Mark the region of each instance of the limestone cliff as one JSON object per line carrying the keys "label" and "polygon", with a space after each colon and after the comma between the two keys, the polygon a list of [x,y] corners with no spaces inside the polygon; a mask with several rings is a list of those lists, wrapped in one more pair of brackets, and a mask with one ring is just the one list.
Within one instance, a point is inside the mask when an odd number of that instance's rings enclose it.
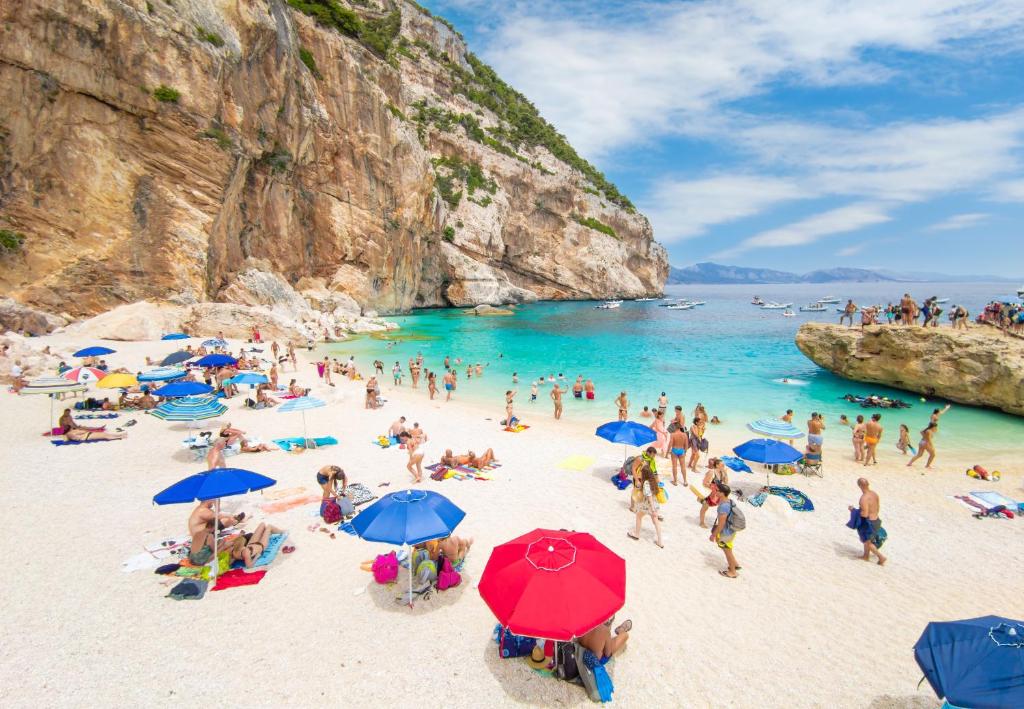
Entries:
{"label": "limestone cliff", "polygon": [[797,333],[796,344],[805,355],[820,366],[840,376],[858,381],[876,383],[973,405],[997,408],[1009,413],[1024,415],[1024,339],[1006,337],[989,328],[976,327],[966,332],[943,328],[871,326],[862,333],[859,329],[819,323],[804,323]]}
{"label": "limestone cliff", "polygon": [[349,296],[365,310],[398,311],[413,307],[656,294],[667,275],[667,260],[646,219],[515,93],[472,55],[456,32],[412,3],[395,0],[365,0],[351,5],[335,0],[29,0],[0,4],[0,231],[0,289],[22,303],[78,317],[139,300],[263,302],[275,293],[252,291],[253,271],[268,273],[302,294]]}

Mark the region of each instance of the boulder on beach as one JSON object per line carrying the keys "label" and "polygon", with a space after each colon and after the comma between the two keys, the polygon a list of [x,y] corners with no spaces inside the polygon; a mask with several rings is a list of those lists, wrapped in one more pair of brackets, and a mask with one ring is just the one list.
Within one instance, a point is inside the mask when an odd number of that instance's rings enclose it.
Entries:
{"label": "boulder on beach", "polygon": [[187,308],[182,306],[146,301],[139,301],[134,303],[123,305],[91,318],[77,322],[67,327],[67,333],[92,339],[128,341],[159,340],[163,334],[181,331]]}
{"label": "boulder on beach", "polygon": [[0,298],[0,332],[12,331],[37,336],[46,334],[67,324],[63,318],[22,304],[10,298]]}

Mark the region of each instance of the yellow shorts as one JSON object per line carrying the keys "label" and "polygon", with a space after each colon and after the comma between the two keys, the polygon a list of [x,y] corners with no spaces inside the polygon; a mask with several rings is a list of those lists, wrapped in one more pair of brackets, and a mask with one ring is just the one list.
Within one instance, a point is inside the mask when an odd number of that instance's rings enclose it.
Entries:
{"label": "yellow shorts", "polygon": [[735,533],[724,538],[720,536],[716,539],[718,548],[727,549],[725,548],[732,549],[734,545]]}

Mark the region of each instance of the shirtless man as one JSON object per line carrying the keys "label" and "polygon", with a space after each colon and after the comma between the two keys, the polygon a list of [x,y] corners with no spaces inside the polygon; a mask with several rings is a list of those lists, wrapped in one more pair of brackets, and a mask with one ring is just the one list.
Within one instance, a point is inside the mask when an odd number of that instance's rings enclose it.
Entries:
{"label": "shirtless man", "polygon": [[[669,438],[670,457],[672,465],[672,485],[678,485],[677,478],[677,471],[681,470],[684,487],[688,485],[687,478],[686,453],[688,446],[688,433],[684,424],[680,424],[670,433]],[[677,420],[681,415],[681,411],[677,411]]]}
{"label": "shirtless man", "polygon": [[674,408],[674,418],[669,422],[668,427],[670,430],[676,427],[684,429],[686,428],[685,416],[683,415],[682,406],[676,405]]}
{"label": "shirtless man", "polygon": [[446,393],[446,397],[445,402],[450,401],[456,387],[456,377],[454,371],[449,368],[443,378],[443,382]]}
{"label": "shirtless man", "polygon": [[413,475],[413,482],[417,484],[422,483],[422,461],[424,457],[424,452],[421,448],[422,442],[413,438],[409,432],[403,431],[399,436],[399,441],[406,446],[409,454],[409,459],[406,466],[407,470]]}
{"label": "shirtless man", "polygon": [[457,455],[453,454],[452,449],[447,449],[442,457],[440,462],[447,467],[454,467],[460,465],[468,465],[479,469],[484,467],[497,460],[492,448],[488,448],[484,453],[478,456],[472,451],[467,452],[467,454]]}
{"label": "shirtless man", "polygon": [[[216,514],[213,510],[216,500],[208,500],[199,503],[189,516],[188,523],[188,528],[191,539],[189,558],[190,563],[202,565],[208,563],[213,557],[213,530]],[[223,515],[219,516],[219,525],[221,529],[234,526],[244,519],[244,513],[235,516]]]}
{"label": "shirtless man", "polygon": [[291,363],[293,367],[293,371],[297,371],[297,359],[295,349],[293,343],[289,342],[287,350],[288,350],[288,358]]}
{"label": "shirtless man", "polygon": [[556,382],[551,389],[550,396],[554,405],[554,419],[559,420],[561,416],[563,408],[562,395],[568,391],[568,389],[562,389]]}
{"label": "shirtless man", "polygon": [[914,320],[912,320],[916,306],[914,301],[908,293],[905,293],[900,302],[900,321],[902,325],[908,326],[912,324]]}
{"label": "shirtless man", "polygon": [[588,400],[595,400],[595,385],[591,379],[587,379],[584,383],[584,387],[585,397]]}
{"label": "shirtless man", "polygon": [[883,431],[882,425],[880,424],[881,414],[874,413],[871,418],[864,426],[864,455],[863,453],[864,467],[873,464],[877,464],[876,449],[882,437]]}
{"label": "shirtless man", "polygon": [[621,391],[619,396],[615,400],[615,404],[618,410],[618,421],[626,421],[628,417],[628,411],[629,403],[626,391]]}
{"label": "shirtless man", "polygon": [[849,325],[853,327],[853,316],[857,309],[857,305],[849,298],[848,301],[844,308],[839,320],[839,324],[842,325],[845,319],[849,319]]}
{"label": "shirtless man", "polygon": [[389,428],[389,436],[396,438],[400,436],[400,434],[407,430],[405,425],[406,419],[404,416],[400,416],[397,420],[392,423]]}
{"label": "shirtless man", "polygon": [[859,558],[868,562],[872,553],[876,554],[878,565],[885,565],[887,558],[881,554],[876,545],[881,524],[879,517],[880,507],[880,502],[878,494],[869,489],[869,481],[864,478],[859,478],[857,484],[861,491],[861,496],[858,504],[861,518],[867,520],[871,528],[871,535],[863,544],[864,554]]}
{"label": "shirtless man", "polygon": [[213,470],[217,468],[222,468],[226,467],[225,457],[223,452],[228,444],[228,439],[223,437],[218,437],[211,445],[206,457],[208,470]]}
{"label": "shirtless man", "polygon": [[662,391],[659,397],[658,402],[658,411],[663,414],[667,411],[668,401],[666,392]]}
{"label": "shirtless man", "polygon": [[583,395],[584,386],[582,378],[582,375],[579,375],[573,385],[572,388],[574,398],[582,399]]}
{"label": "shirtless man", "polygon": [[427,435],[418,422],[414,422],[413,427],[408,431],[413,440],[415,440],[420,445],[427,441]]}
{"label": "shirtless man", "polygon": [[821,448],[823,445],[823,435],[822,433],[825,428],[825,424],[823,418],[816,412],[812,412],[811,417],[807,422],[808,432],[808,442]]}

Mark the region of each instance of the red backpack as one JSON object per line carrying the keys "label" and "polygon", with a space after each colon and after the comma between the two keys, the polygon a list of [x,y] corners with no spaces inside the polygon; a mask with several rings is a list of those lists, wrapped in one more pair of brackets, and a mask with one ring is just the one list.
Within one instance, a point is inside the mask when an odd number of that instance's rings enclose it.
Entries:
{"label": "red backpack", "polygon": [[324,522],[330,524],[340,522],[342,518],[342,512],[340,506],[334,498],[322,501],[320,512]]}
{"label": "red backpack", "polygon": [[387,584],[393,582],[397,578],[398,572],[398,564],[396,552],[392,551],[385,555],[378,555],[372,566],[372,571],[375,581],[380,584]]}

